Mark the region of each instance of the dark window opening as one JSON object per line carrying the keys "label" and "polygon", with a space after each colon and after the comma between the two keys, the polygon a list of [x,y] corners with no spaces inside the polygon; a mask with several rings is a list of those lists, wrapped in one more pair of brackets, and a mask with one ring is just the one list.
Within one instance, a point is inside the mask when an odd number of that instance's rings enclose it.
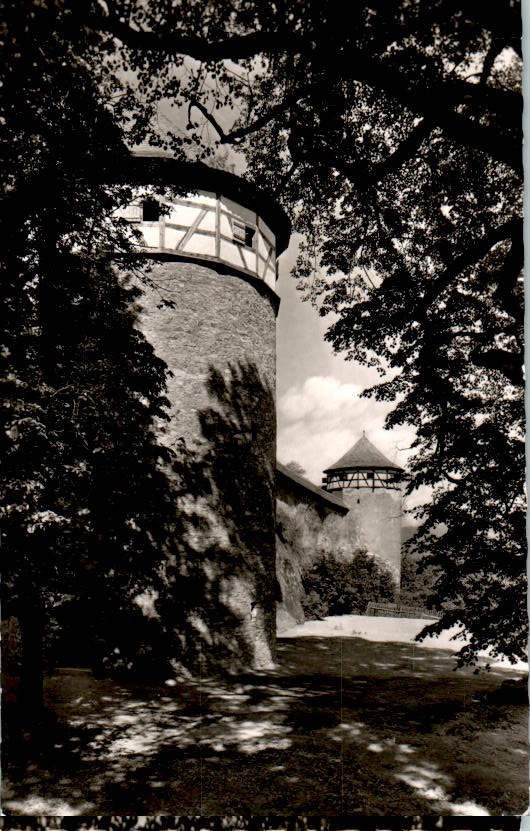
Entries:
{"label": "dark window opening", "polygon": [[147,222],[154,221],[159,221],[161,214],[161,206],[159,202],[152,199],[148,199],[143,202],[143,221]]}
{"label": "dark window opening", "polygon": [[252,249],[254,240],[255,230],[252,226],[245,225],[243,221],[232,217],[232,229],[234,241]]}
{"label": "dark window opening", "polygon": [[251,227],[246,225],[245,230],[245,246],[250,247],[250,249],[253,245],[255,230]]}

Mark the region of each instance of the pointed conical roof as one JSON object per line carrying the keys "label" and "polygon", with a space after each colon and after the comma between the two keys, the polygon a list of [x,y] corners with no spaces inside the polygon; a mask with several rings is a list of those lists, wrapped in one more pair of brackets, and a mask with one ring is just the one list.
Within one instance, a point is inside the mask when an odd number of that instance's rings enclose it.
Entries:
{"label": "pointed conical roof", "polygon": [[346,470],[360,468],[380,468],[393,469],[399,471],[404,470],[399,466],[392,462],[388,459],[368,440],[363,432],[362,436],[353,446],[350,450],[346,453],[336,462],[325,470],[324,474],[336,470]]}

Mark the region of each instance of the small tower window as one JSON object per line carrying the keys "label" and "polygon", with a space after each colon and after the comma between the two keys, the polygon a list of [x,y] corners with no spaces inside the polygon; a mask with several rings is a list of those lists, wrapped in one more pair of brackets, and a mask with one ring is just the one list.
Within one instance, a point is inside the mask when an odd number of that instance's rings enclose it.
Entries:
{"label": "small tower window", "polygon": [[156,200],[152,199],[148,199],[143,201],[143,221],[147,222],[156,221],[160,220],[161,211],[161,207],[160,203]]}
{"label": "small tower window", "polygon": [[232,217],[231,222],[234,242],[252,248],[253,246],[255,232],[255,228],[245,224],[242,220]]}

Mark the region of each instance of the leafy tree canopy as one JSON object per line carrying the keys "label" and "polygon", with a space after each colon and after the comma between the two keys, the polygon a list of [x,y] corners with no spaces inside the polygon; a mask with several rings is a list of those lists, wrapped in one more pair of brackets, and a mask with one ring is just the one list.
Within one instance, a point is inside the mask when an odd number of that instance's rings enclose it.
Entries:
{"label": "leafy tree canopy", "polygon": [[357,551],[351,560],[345,561],[328,554],[322,555],[308,568],[301,574],[305,593],[301,601],[308,619],[321,619],[329,615],[354,614],[364,614],[370,602],[395,601],[396,588],[392,575],[379,560],[362,551]]}
{"label": "leafy tree canopy", "polygon": [[287,463],[286,467],[293,472],[301,476],[305,476],[306,472],[302,465],[301,465],[296,461],[294,460]]}
{"label": "leafy tree canopy", "polygon": [[[522,656],[526,641],[524,508],[521,488],[524,474],[522,379],[521,71],[520,10],[516,0],[502,0],[494,5],[473,0],[410,0],[361,2],[347,7],[340,1],[175,3],[126,0],[27,0],[6,6],[9,21],[4,71],[7,82],[6,117],[10,127],[5,153],[19,189],[38,179],[53,144],[52,165],[67,157],[72,164],[61,181],[65,198],[72,183],[93,180],[74,159],[109,161],[122,144],[148,140],[178,156],[208,159],[230,146],[245,155],[247,175],[284,202],[303,240],[295,275],[306,296],[334,319],[327,336],[336,350],[381,372],[381,383],[365,394],[396,403],[386,425],[413,424],[417,429],[409,488],[429,484],[435,496],[419,513],[424,526],[412,545],[425,548],[444,576],[437,583],[439,605],[446,610],[437,628],[461,621],[472,634],[472,645],[460,657],[471,660],[477,649],[490,645],[512,657]],[[43,240],[59,239],[39,218],[49,216],[50,191],[29,192]],[[61,239],[78,240],[89,202],[73,201],[70,214],[79,220],[62,229]],[[15,235],[26,229],[36,220],[34,215],[16,222]],[[95,194],[101,218],[109,206],[102,191]],[[16,303],[30,304],[28,291]],[[433,535],[443,522],[446,534]]]}

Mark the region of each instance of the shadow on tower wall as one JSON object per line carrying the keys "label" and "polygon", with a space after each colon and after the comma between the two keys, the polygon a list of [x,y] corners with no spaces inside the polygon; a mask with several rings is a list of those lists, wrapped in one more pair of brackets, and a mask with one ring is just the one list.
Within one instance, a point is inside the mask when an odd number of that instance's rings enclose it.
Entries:
{"label": "shadow on tower wall", "polygon": [[184,664],[194,666],[201,662],[235,670],[246,666],[263,667],[271,665],[274,652],[275,560],[274,522],[274,460],[275,438],[274,402],[271,388],[263,382],[255,365],[239,363],[228,367],[223,374],[211,365],[207,381],[211,405],[198,413],[202,439],[193,451],[181,444],[173,470],[178,482],[177,513],[180,529],[177,535],[176,549],[168,559],[165,571],[166,583],[157,602],[162,623],[170,638],[181,645]]}
{"label": "shadow on tower wall", "polygon": [[[211,366],[205,378],[210,401],[198,415],[202,434],[196,447],[166,447],[161,432],[167,420],[167,366],[137,326],[139,291],[108,265],[65,253],[58,259],[39,306],[38,326],[31,342],[32,363],[20,370],[25,397],[22,402],[18,381],[6,390],[6,406],[21,405],[20,431],[13,431],[3,461],[4,503],[18,508],[4,513],[2,524],[2,614],[8,636],[3,644],[3,706],[25,699],[29,714],[42,705],[43,653],[49,666],[94,666],[101,672],[168,672],[168,661],[192,669],[213,663],[233,670],[242,665],[264,666],[271,661],[274,572],[273,513],[274,409],[272,392],[253,363],[223,367],[224,375]],[[27,483],[33,498],[23,497]]]}
{"label": "shadow on tower wall", "polygon": [[[84,551],[90,547],[91,555],[83,553],[62,596],[56,594],[49,606],[44,646],[49,670],[57,666],[84,666],[95,669],[98,674],[164,676],[171,670],[227,670],[270,667],[274,656],[275,621],[274,470],[275,427],[273,394],[254,364],[230,365],[223,373],[211,366],[206,381],[211,404],[198,413],[201,435],[195,447],[187,447],[182,439],[171,450],[151,448],[150,456],[125,462],[121,478],[110,474],[108,458],[94,479],[90,507],[93,515],[108,513],[95,534],[83,540]],[[16,642],[7,663],[7,671],[16,675],[17,650]]]}

